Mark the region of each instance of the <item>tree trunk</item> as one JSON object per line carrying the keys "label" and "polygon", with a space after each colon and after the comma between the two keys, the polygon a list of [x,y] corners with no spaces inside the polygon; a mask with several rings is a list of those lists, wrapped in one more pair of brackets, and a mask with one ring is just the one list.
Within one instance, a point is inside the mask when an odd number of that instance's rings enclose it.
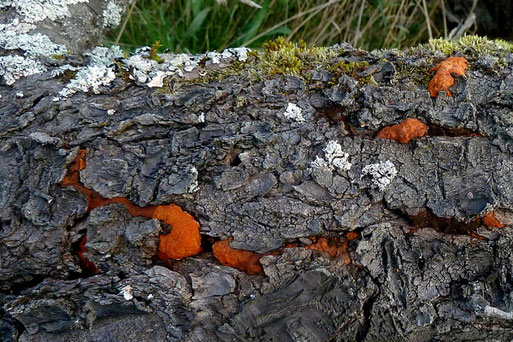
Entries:
{"label": "tree trunk", "polygon": [[[464,340],[503,341],[512,339],[513,303],[513,186],[513,55],[502,51],[465,55],[469,66],[451,87],[451,74],[463,71],[440,66],[428,93],[429,69],[446,59],[442,54],[418,47],[409,52],[387,51],[366,53],[345,45],[324,49],[294,47],[284,43],[250,55],[243,49],[192,56],[143,52],[125,59],[115,50],[95,50],[81,67],[68,59],[0,88],[0,268],[1,338],[7,341],[446,341]],[[300,75],[290,66],[291,48],[300,59]],[[56,69],[73,72],[51,76]]]}

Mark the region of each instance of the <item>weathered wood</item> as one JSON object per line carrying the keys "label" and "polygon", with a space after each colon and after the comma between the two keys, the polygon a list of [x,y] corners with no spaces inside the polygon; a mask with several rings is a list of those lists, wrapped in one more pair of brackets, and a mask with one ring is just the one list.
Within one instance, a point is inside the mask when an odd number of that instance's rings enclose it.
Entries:
{"label": "weathered wood", "polygon": [[[201,56],[163,54],[161,63],[149,58],[147,51],[126,59],[113,50],[94,50],[78,68],[73,78],[52,76],[52,71],[74,61],[68,57],[48,70],[0,87],[0,267],[1,339],[27,341],[353,341],[512,340],[513,192],[513,53],[491,49],[489,54],[465,53],[470,68],[450,86],[451,98],[442,90],[435,99],[428,93],[429,69],[446,58],[440,53],[421,48],[406,52],[390,51],[367,53],[343,45],[325,50],[299,50],[303,63],[300,75],[280,75],[263,52],[255,56],[242,49]],[[182,216],[167,217],[164,206],[172,202],[199,221],[203,252],[179,260],[167,259],[158,239],[182,224]],[[413,117],[428,126],[414,131],[407,143],[376,137],[383,128],[399,123]],[[230,246],[244,251],[217,258],[248,273],[221,264],[211,252],[231,253],[221,241],[231,238]]]}

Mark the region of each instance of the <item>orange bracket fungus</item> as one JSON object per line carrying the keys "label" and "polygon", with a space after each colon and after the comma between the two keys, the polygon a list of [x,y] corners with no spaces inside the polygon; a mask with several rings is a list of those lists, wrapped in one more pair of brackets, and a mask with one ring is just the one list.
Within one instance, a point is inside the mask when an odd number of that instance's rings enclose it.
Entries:
{"label": "orange bracket fungus", "polygon": [[392,139],[398,142],[403,143],[408,143],[411,139],[424,136],[428,131],[427,125],[420,121],[416,119],[409,118],[398,124],[394,125],[383,128],[377,135],[378,138],[383,138]]}
{"label": "orange bracket fungus", "polygon": [[503,226],[495,217],[493,212],[491,212],[482,217],[482,222],[487,226],[493,228],[502,228]]}
{"label": "orange bracket fungus", "polygon": [[179,259],[198,254],[202,252],[199,224],[191,215],[184,211],[178,206],[173,204],[156,206],[143,207],[139,207],[131,203],[128,199],[120,197],[116,197],[108,199],[104,198],[97,192],[86,188],[80,184],[79,172],[86,167],[85,158],[86,154],[86,150],[80,150],[68,173],[63,179],[61,183],[62,186],[72,186],[86,196],[88,204],[88,212],[100,206],[111,204],[124,204],[132,217],[140,216],[150,218],[154,218],[165,222],[171,226],[171,232],[165,235],[161,235],[158,252],[158,257],[165,261],[169,259]]}
{"label": "orange bracket fungus", "polygon": [[233,240],[233,237],[228,239],[215,242],[212,247],[214,256],[224,265],[230,266],[245,272],[251,275],[257,274],[262,276],[263,272],[262,266],[259,261],[262,255],[253,252],[236,249],[230,247],[229,242]]}
{"label": "orange bracket fungus", "polygon": [[468,66],[468,61],[463,57],[450,57],[429,70],[430,73],[435,71],[436,73],[431,80],[428,85],[428,90],[431,96],[432,97],[436,97],[440,91],[445,91],[448,96],[453,96],[448,89],[456,82],[451,74],[463,76],[465,75],[465,71]]}

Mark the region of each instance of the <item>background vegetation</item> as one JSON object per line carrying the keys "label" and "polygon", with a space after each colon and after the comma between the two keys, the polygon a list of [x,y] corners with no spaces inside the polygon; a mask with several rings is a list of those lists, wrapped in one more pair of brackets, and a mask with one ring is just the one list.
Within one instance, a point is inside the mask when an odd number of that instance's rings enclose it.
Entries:
{"label": "background vegetation", "polygon": [[220,51],[227,47],[246,46],[256,48],[261,47],[262,43],[279,35],[293,41],[303,40],[309,45],[326,46],[345,41],[350,42],[353,46],[369,50],[380,48],[401,48],[415,45],[432,37],[442,37],[447,36],[446,14],[444,8],[444,0],[253,0],[261,5],[260,9],[246,5],[236,0],[229,0],[223,5],[214,0],[134,0],[120,28],[107,38],[106,44],[118,44],[127,51],[159,41],[164,47],[176,52],[184,52],[197,53],[214,50]]}

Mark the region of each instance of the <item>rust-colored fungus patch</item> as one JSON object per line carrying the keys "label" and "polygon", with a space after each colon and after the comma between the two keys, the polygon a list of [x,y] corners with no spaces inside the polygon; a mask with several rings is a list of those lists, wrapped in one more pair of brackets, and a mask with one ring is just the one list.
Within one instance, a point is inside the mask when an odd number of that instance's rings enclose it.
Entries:
{"label": "rust-colored fungus patch", "polygon": [[347,240],[344,239],[320,237],[320,238],[313,237],[310,239],[314,242],[310,245],[304,247],[307,249],[315,250],[317,251],[326,252],[333,258],[343,255],[344,264],[348,265],[352,262],[347,252],[348,245]]}
{"label": "rust-colored fungus patch", "polygon": [[491,212],[486,215],[482,217],[482,222],[487,226],[493,228],[502,228],[503,226],[495,217],[493,212]]}
{"label": "rust-colored fungus patch", "polygon": [[383,128],[377,135],[378,138],[383,138],[392,139],[398,142],[403,143],[408,143],[411,139],[424,136],[428,131],[427,125],[420,121],[416,119],[409,118],[398,124],[394,125]]}
{"label": "rust-colored fungus patch", "polygon": [[359,237],[359,234],[357,232],[351,231],[346,233],[346,239],[349,241],[351,241]]}
{"label": "rust-colored fungus patch", "polygon": [[263,255],[248,251],[231,248],[229,243],[233,238],[226,239],[215,242],[212,247],[214,256],[224,265],[230,266],[250,274],[254,274],[263,275],[263,270],[259,260]]}
{"label": "rust-colored fungus patch", "polygon": [[86,246],[85,245],[87,241],[86,236],[83,236],[81,240],[79,245],[79,249],[76,253],[81,261],[84,268],[86,270],[92,274],[98,274],[99,271],[96,265],[89,260],[83,255],[87,250]]}
{"label": "rust-colored fungus patch", "polygon": [[445,91],[448,96],[453,96],[448,89],[456,82],[451,74],[463,76],[465,75],[465,71],[468,66],[468,61],[463,57],[449,57],[444,61],[435,66],[429,70],[430,73],[435,71],[436,73],[431,80],[428,85],[428,90],[430,93],[431,97],[436,97],[440,91]]}
{"label": "rust-colored fungus patch", "polygon": [[474,232],[470,232],[470,236],[477,239],[482,240],[486,240],[486,238]]}
{"label": "rust-colored fungus patch", "polygon": [[111,204],[124,204],[132,217],[140,216],[150,218],[154,218],[165,222],[171,226],[171,232],[165,235],[161,235],[158,252],[158,256],[165,261],[169,259],[179,259],[198,254],[202,251],[199,224],[191,215],[184,211],[178,206],[173,204],[157,206],[141,207],[132,204],[128,199],[120,197],[116,197],[109,199],[103,197],[95,191],[86,188],[80,184],[79,172],[85,168],[85,162],[86,150],[80,150],[74,163],[72,164],[68,173],[63,179],[61,183],[62,186],[73,186],[79,191],[86,196],[88,203],[88,212],[100,206]]}

